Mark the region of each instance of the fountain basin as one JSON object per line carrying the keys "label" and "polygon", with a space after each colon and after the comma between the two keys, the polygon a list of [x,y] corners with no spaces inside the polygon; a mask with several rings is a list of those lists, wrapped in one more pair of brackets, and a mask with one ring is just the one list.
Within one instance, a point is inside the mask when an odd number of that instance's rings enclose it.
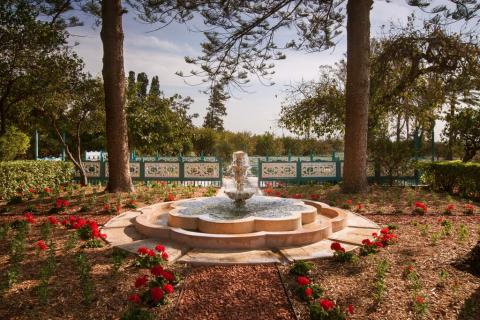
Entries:
{"label": "fountain basin", "polygon": [[244,206],[240,207],[235,207],[230,200],[224,197],[202,198],[191,200],[180,201],[171,205],[173,209],[169,212],[168,219],[168,226],[176,228],[181,228],[187,230],[213,234],[242,234],[263,231],[291,231],[299,229],[302,225],[314,222],[317,215],[317,208],[307,205],[300,201],[289,199],[257,196]]}
{"label": "fountain basin", "polygon": [[[236,219],[217,219],[210,217],[207,213],[187,216],[175,213],[175,210],[182,209],[182,201],[162,203],[139,209],[143,213],[135,218],[134,225],[138,232],[148,237],[171,241],[191,247],[196,248],[223,249],[259,249],[288,247],[311,244],[327,238],[333,233],[345,228],[347,224],[345,213],[340,209],[331,207],[323,203],[311,201],[294,201],[303,203],[305,211],[300,210],[281,217],[265,217],[249,216]],[[275,200],[281,198],[269,197]]]}

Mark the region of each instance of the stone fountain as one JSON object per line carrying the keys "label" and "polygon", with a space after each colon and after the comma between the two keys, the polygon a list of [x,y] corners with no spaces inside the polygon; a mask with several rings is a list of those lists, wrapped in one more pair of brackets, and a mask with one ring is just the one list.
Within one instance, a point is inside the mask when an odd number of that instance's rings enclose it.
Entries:
{"label": "stone fountain", "polygon": [[245,190],[245,184],[246,186],[248,172],[250,168],[249,161],[247,153],[242,151],[238,151],[233,153],[233,159],[231,167],[230,166],[233,176],[235,188],[234,190],[225,190],[225,194],[231,199],[234,200],[236,206],[239,207],[244,206],[247,200],[251,198],[254,195],[255,191],[251,190]]}
{"label": "stone fountain", "polygon": [[247,177],[249,166],[248,155],[242,151],[238,151],[233,154],[231,169],[235,188],[224,191],[227,196],[218,196],[203,198],[196,198],[156,204],[140,209],[142,214],[136,217],[134,223],[135,227],[140,234],[151,238],[166,239],[195,248],[238,249],[278,248],[312,244],[327,238],[334,232],[342,230],[347,224],[347,217],[343,211],[320,202],[314,201],[255,195],[255,190],[248,188]]}

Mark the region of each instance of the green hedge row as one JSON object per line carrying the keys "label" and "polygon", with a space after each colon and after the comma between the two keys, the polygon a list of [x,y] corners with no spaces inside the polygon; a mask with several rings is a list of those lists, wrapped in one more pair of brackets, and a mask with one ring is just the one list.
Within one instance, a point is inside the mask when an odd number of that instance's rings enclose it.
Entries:
{"label": "green hedge row", "polygon": [[479,199],[480,195],[480,163],[465,163],[458,161],[445,161],[443,162],[437,162],[421,163],[418,165],[422,175],[421,177],[423,182],[429,185],[434,191],[444,191],[460,195],[464,197]]}
{"label": "green hedge row", "polygon": [[27,190],[31,188],[42,190],[46,187],[53,189],[72,180],[74,171],[73,165],[69,162],[55,161],[40,161],[29,160],[25,161],[10,161],[0,162],[0,199],[7,200],[17,194],[18,190]]}

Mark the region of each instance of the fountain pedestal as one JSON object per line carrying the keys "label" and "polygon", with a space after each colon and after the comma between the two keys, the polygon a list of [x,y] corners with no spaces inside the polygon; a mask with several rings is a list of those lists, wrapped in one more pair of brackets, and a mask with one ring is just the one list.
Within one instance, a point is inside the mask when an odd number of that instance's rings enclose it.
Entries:
{"label": "fountain pedestal", "polygon": [[231,168],[236,189],[232,190],[226,190],[225,193],[230,199],[234,200],[236,206],[241,207],[245,205],[246,201],[254,195],[255,191],[249,190],[245,190],[245,187],[249,168],[250,168],[248,156],[245,152],[241,151],[233,152],[233,158]]}

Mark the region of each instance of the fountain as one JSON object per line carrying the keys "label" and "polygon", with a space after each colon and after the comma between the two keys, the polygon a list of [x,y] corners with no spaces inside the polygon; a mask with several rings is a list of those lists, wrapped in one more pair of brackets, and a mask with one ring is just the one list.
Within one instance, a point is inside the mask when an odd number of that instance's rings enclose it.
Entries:
{"label": "fountain", "polygon": [[316,201],[254,195],[256,190],[247,187],[247,175],[249,168],[248,155],[242,151],[238,151],[233,154],[231,169],[235,188],[224,191],[227,196],[221,195],[208,198],[196,198],[156,204],[139,210],[143,213],[135,218],[134,223],[136,230],[147,237],[166,239],[193,247],[223,249],[245,249],[276,248],[312,244],[328,237],[334,232],[341,230],[347,225],[345,213],[341,210]]}
{"label": "fountain", "polygon": [[254,195],[255,191],[251,190],[245,190],[245,186],[249,169],[250,167],[249,163],[248,156],[245,152],[241,151],[233,152],[233,159],[231,169],[233,176],[235,186],[236,190],[226,190],[225,193],[230,199],[234,200],[236,206],[241,207],[245,205],[247,199],[249,199]]}

